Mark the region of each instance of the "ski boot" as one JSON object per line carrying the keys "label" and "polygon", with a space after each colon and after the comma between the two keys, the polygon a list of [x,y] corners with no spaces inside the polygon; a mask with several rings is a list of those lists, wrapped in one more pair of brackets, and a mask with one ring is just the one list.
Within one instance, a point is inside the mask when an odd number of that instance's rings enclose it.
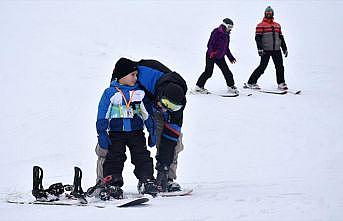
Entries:
{"label": "ski boot", "polygon": [[278,89],[283,91],[288,90],[288,87],[286,83],[281,83],[279,84],[278,85]]}
{"label": "ski boot", "polygon": [[236,86],[232,85],[234,86],[227,86],[227,90],[228,88],[227,92],[230,94],[237,94],[238,96],[239,92]]}
{"label": "ski boot", "polygon": [[159,192],[165,192],[167,191],[167,187],[168,177],[169,167],[161,164],[162,163],[157,162],[156,167],[155,167],[157,170],[157,175],[156,179],[157,183],[157,187]]}
{"label": "ski boot", "polygon": [[174,179],[168,179],[167,187],[167,191],[170,192],[181,191],[181,186],[177,183],[172,180]]}
{"label": "ski boot", "polygon": [[259,85],[257,83],[249,84],[251,83],[247,83],[243,86],[247,86],[245,87],[248,88],[256,90],[260,90],[261,89]]}
{"label": "ski boot", "polygon": [[102,200],[107,201],[105,200],[110,200],[111,197],[115,199],[123,199],[123,190],[118,186],[107,185],[106,187],[101,190],[100,189],[99,198]]}
{"label": "ski boot", "polygon": [[210,93],[207,89],[203,87],[199,87],[197,84],[194,89],[195,92],[201,94],[210,94]]}
{"label": "ski boot", "polygon": [[154,197],[156,197],[156,196],[158,192],[157,184],[155,179],[147,179],[144,181],[139,180],[137,187],[139,193],[142,194],[148,194]]}
{"label": "ski boot", "polygon": [[120,187],[123,183],[121,178],[117,179],[117,181],[112,181],[113,179],[111,175],[109,175],[104,178],[99,180],[98,180],[95,186],[91,187],[87,190],[86,195],[90,197],[94,197],[92,196],[98,197],[102,200],[108,200],[112,197],[116,199],[122,199],[123,197],[123,191]]}

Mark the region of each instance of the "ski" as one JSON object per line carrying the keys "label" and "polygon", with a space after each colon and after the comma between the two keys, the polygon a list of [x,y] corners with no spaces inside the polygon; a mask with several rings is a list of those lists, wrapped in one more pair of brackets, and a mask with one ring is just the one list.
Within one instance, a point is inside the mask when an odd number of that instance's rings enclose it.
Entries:
{"label": "ski", "polygon": [[223,94],[209,93],[211,94],[222,97],[237,97],[240,95],[238,94]]}
{"label": "ski", "polygon": [[240,92],[239,94],[225,93],[212,93],[214,92],[201,93],[194,90],[190,90],[189,93],[191,95],[213,95],[223,97],[237,97],[241,95],[250,96],[252,96],[252,93],[244,93]]}
{"label": "ski", "polygon": [[296,95],[300,95],[302,91],[300,90],[289,89],[288,88],[287,93]]}
{"label": "ski", "polygon": [[263,88],[259,89],[253,89],[249,87],[248,87],[246,83],[244,83],[243,87],[244,89],[248,89],[255,92],[266,93],[270,94],[283,95],[287,94],[287,90],[275,90],[261,89]]}

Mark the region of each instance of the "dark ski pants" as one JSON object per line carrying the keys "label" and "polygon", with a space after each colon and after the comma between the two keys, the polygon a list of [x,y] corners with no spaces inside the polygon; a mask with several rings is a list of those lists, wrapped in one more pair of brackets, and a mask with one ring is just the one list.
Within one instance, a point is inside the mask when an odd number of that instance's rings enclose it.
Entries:
{"label": "dark ski pants", "polygon": [[271,56],[274,63],[276,71],[276,75],[277,81],[278,84],[283,83],[285,82],[284,77],[284,71],[283,60],[281,52],[281,50],[277,50],[279,51],[265,51],[263,55],[261,56],[261,60],[259,65],[254,71],[250,77],[248,81],[248,84],[256,84],[261,75],[262,75],[267,67],[269,61]]}
{"label": "dark ski pants", "polygon": [[182,143],[182,138],[183,134],[181,133],[179,138],[174,149],[173,150],[165,151],[161,150],[160,146],[165,122],[164,123],[164,118],[163,113],[159,111],[155,111],[154,114],[154,118],[156,122],[157,130],[156,132],[157,136],[157,142],[156,146],[157,150],[157,154],[156,156],[157,162],[163,164],[163,162],[159,162],[161,157],[159,157],[163,154],[171,156],[169,153],[173,153],[173,159],[169,167],[168,178],[171,179],[175,180],[177,177],[176,173],[177,169],[178,161],[178,155],[184,148],[183,141]]}
{"label": "dark ski pants", "polygon": [[219,67],[223,74],[226,81],[227,86],[232,86],[235,84],[234,81],[232,72],[229,69],[224,57],[220,59],[211,59],[206,53],[206,62],[205,71],[202,73],[197,82],[196,85],[203,88],[207,80],[211,77],[213,73],[214,65],[215,64]]}
{"label": "dark ski pants", "polygon": [[123,186],[123,182],[122,173],[124,167],[124,163],[127,158],[125,153],[127,145],[129,149],[131,156],[131,163],[135,165],[134,173],[137,178],[142,181],[153,178],[153,160],[150,156],[150,153],[147,149],[145,136],[143,131],[134,131],[132,132],[110,132],[109,136],[112,143],[109,147],[107,155],[103,165],[103,173],[104,177],[112,174],[112,185],[119,186]]}

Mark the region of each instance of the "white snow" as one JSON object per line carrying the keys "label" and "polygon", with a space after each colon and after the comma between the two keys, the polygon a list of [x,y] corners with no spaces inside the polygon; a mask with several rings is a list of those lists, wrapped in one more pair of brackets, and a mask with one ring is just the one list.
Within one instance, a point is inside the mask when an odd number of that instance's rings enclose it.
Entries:
{"label": "white snow", "polygon": [[[343,171],[342,69],[343,33],[341,24],[343,5],[342,1],[261,1],[77,1],[10,1],[2,0],[0,4],[1,43],[0,56],[1,123],[0,128],[0,220],[202,220],[343,220]],[[73,183],[73,165],[83,168],[83,189],[94,184],[96,156],[94,150],[97,141],[95,126],[97,107],[102,92],[109,83],[111,72],[117,59],[124,56],[137,60],[144,58],[156,58],[184,76],[191,89],[205,66],[205,51],[210,32],[227,16],[236,23],[231,36],[231,49],[238,62],[230,66],[239,89],[259,63],[254,37],[255,26],[262,18],[264,8],[270,4],[274,9],[276,21],[281,23],[289,51],[289,57],[284,60],[286,81],[290,88],[302,89],[302,95],[279,95],[255,94],[250,97],[225,98],[214,96],[188,96],[183,129],[185,150],[180,154],[178,180],[184,187],[195,188],[192,197],[157,198],[150,201],[149,206],[123,209],[112,207],[101,209],[89,207],[55,207],[32,205],[15,205],[6,203],[7,193],[31,191],[32,185],[32,165],[41,165],[44,169],[44,187],[56,182]],[[124,171],[125,181],[124,191],[135,192],[137,181],[132,172],[133,168],[128,158]],[[213,76],[205,85],[209,90],[217,92],[225,90],[225,82],[217,67]],[[274,67],[272,61],[259,83],[263,88],[276,88]]]}

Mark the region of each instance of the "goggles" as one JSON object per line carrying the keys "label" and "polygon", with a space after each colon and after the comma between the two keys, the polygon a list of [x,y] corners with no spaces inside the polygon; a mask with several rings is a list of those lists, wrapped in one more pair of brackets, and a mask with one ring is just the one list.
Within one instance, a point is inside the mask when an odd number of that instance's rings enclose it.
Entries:
{"label": "goggles", "polygon": [[231,30],[233,27],[233,25],[224,23],[222,24],[229,30]]}
{"label": "goggles", "polygon": [[163,107],[172,112],[174,112],[179,110],[184,106],[182,105],[176,104],[167,99],[168,98],[162,97],[162,99],[160,101]]}

